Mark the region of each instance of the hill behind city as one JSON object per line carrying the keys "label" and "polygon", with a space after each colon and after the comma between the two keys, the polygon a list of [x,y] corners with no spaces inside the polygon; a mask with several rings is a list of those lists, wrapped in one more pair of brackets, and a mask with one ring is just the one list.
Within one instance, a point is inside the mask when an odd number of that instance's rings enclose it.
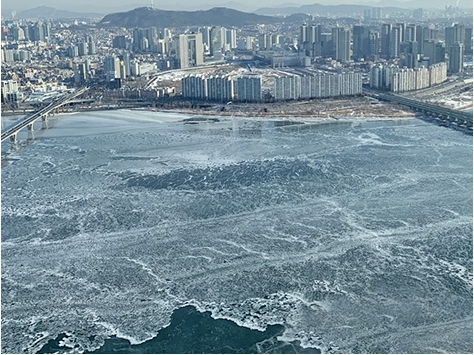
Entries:
{"label": "hill behind city", "polygon": [[107,15],[100,21],[98,25],[104,27],[124,27],[128,28],[139,27],[183,27],[209,25],[222,26],[242,26],[259,23],[263,24],[276,23],[282,20],[275,17],[243,12],[227,8],[217,7],[204,11],[169,11],[156,9],[149,7],[141,7],[127,12],[115,13]]}
{"label": "hill behind city", "polygon": [[78,18],[99,18],[104,16],[98,13],[82,13],[65,10],[62,10],[50,7],[44,6],[40,6],[31,9],[22,11],[17,14],[15,18],[24,19],[41,19],[39,18],[48,19],[55,19]]}

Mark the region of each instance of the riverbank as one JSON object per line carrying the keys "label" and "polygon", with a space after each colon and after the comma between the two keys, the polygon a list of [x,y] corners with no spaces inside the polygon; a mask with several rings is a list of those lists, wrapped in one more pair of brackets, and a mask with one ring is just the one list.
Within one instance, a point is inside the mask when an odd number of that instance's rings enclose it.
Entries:
{"label": "riverbank", "polygon": [[216,104],[211,106],[193,105],[186,107],[165,108],[163,107],[141,108],[133,110],[143,110],[155,112],[177,113],[196,116],[243,117],[279,118],[317,121],[326,120],[360,118],[382,119],[405,118],[412,118],[416,116],[416,113],[407,108],[397,104],[385,102],[379,102],[363,97],[345,99],[310,100],[301,101],[266,103],[244,103]]}

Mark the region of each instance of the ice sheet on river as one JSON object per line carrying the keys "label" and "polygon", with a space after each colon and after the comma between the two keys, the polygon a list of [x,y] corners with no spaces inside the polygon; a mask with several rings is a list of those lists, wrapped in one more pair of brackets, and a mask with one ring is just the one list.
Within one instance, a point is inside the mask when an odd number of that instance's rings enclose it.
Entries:
{"label": "ice sheet on river", "polygon": [[62,333],[68,334],[67,344],[75,351],[92,350],[100,346],[105,338],[114,334],[137,344],[153,337],[168,324],[174,309],[190,304],[219,318],[231,319],[240,325],[262,330],[269,324],[283,324],[286,330],[280,340],[299,340],[303,346],[317,346],[324,352],[372,352],[383,353],[444,352],[472,352],[472,136],[420,121],[350,124],[281,126],[274,122],[244,119],[186,125],[175,115],[122,111],[82,114],[67,117],[17,154],[19,159],[2,169],[2,352],[15,353],[34,352]]}

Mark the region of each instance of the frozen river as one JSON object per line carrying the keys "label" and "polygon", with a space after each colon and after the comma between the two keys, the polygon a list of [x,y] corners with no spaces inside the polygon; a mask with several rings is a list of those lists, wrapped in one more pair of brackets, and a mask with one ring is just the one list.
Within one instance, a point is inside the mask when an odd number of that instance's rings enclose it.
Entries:
{"label": "frozen river", "polygon": [[[216,350],[239,348],[231,338],[239,331],[258,330],[248,351],[268,352],[283,344],[291,344],[293,351],[333,353],[472,353],[472,136],[414,119],[404,121],[285,125],[273,120],[233,119],[185,125],[180,115],[131,111],[116,111],[62,116],[52,129],[38,133],[36,141],[6,155],[10,143],[2,143],[2,223],[2,353],[46,352],[45,344],[55,339],[61,352],[80,352],[98,350],[112,335],[131,344],[144,343],[173,326],[173,317],[182,317],[184,328],[192,326],[201,312],[211,312],[205,322],[229,320],[227,336],[214,345]],[[195,335],[179,345],[190,353],[200,332],[189,332]],[[158,349],[173,352],[172,344]],[[269,334],[265,341],[258,334]]]}

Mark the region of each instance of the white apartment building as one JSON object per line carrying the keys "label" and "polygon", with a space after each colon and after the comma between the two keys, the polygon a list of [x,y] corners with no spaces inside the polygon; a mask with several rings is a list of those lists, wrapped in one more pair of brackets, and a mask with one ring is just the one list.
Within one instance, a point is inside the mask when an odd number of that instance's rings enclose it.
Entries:
{"label": "white apartment building", "polygon": [[238,77],[235,84],[236,88],[237,100],[240,101],[257,102],[262,100],[262,80],[261,76],[245,76],[241,77]]}

